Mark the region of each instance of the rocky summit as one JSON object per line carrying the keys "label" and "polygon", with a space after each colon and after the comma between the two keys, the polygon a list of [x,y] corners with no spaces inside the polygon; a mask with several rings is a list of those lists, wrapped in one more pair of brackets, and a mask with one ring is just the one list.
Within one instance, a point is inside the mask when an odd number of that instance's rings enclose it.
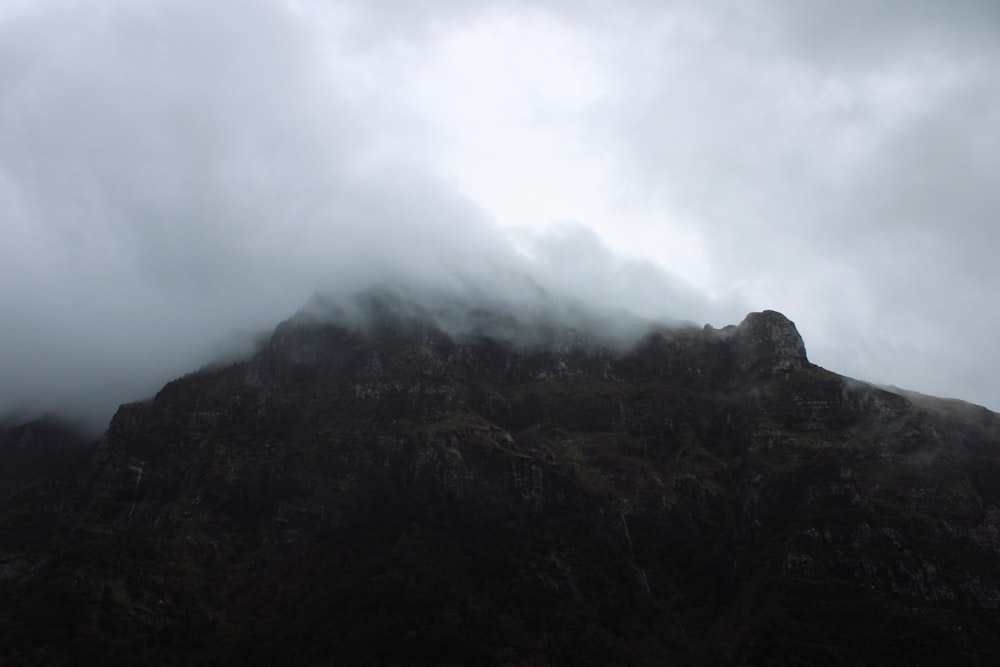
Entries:
{"label": "rocky summit", "polygon": [[26,487],[0,507],[0,662],[6,665],[919,665],[1000,664],[1000,417],[981,407],[870,386],[812,365],[793,322],[773,311],[750,314],[740,325],[651,327],[626,345],[564,320],[466,308],[463,325],[375,290],[353,301],[349,311],[312,309],[282,324],[251,359],[198,371],[167,384],[152,400],[121,406],[104,435],[67,477]]}

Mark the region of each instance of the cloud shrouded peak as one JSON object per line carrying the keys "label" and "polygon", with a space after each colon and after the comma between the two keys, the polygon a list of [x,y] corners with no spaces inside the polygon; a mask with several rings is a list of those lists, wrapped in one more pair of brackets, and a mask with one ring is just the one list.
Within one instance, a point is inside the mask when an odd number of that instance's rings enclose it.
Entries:
{"label": "cloud shrouded peak", "polygon": [[416,284],[465,279],[513,291],[524,274],[555,296],[658,318],[735,323],[749,310],[778,309],[796,319],[815,361],[854,376],[997,405],[996,367],[988,359],[999,275],[991,254],[1000,202],[990,180],[999,154],[1000,120],[993,77],[1000,54],[991,37],[998,16],[991,3],[966,3],[945,13],[933,3],[818,3],[807,8],[768,1],[734,8],[727,3],[577,3],[337,2],[265,0],[10,3],[0,11],[0,282],[0,409],[61,407],[106,418],[115,403],[138,397],[295,311],[314,293],[396,280]]}

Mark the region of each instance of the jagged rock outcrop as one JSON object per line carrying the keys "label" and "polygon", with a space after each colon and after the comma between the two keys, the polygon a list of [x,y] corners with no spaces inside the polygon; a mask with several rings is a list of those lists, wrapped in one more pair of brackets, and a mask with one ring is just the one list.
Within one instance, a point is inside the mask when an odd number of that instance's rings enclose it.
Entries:
{"label": "jagged rock outcrop", "polygon": [[285,322],[251,360],[199,371],[166,385],[153,400],[122,407],[76,479],[23,492],[0,510],[0,652],[7,664],[777,664],[991,664],[1000,658],[1000,418],[992,412],[903,396],[842,377],[810,364],[793,323],[768,310],[727,329],[653,328],[628,348],[559,322],[524,322],[508,312],[479,313],[462,321],[380,297],[376,291],[333,317],[311,312]]}
{"label": "jagged rock outcrop", "polygon": [[762,312],[750,313],[736,329],[733,338],[739,369],[746,371],[751,371],[763,374],[775,374],[801,369],[808,365],[808,361],[804,343],[794,324],[783,315],[775,311],[766,310]]}

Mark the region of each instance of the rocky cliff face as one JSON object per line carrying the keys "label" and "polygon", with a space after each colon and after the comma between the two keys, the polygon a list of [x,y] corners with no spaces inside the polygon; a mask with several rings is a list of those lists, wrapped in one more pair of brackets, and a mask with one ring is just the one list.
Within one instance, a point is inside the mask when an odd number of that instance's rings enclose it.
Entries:
{"label": "rocky cliff face", "polygon": [[737,352],[739,369],[743,371],[752,371],[769,375],[802,369],[808,365],[804,343],[794,324],[781,314],[774,311],[765,311],[758,313],[750,313],[734,332],[734,346]]}
{"label": "rocky cliff face", "polygon": [[75,479],[23,492],[0,510],[0,652],[9,664],[230,664],[988,664],[1000,657],[1000,419],[994,413],[953,402],[907,397],[850,380],[810,364],[795,326],[777,312],[752,313],[738,327],[652,329],[627,351],[580,330],[548,322],[523,335],[525,325],[502,313],[477,314],[470,326],[449,329],[420,309],[405,311],[375,293],[354,304],[372,317],[350,324],[341,317],[300,316],[280,325],[264,348],[246,362],[199,371],[169,384],[151,401],[123,406]]}

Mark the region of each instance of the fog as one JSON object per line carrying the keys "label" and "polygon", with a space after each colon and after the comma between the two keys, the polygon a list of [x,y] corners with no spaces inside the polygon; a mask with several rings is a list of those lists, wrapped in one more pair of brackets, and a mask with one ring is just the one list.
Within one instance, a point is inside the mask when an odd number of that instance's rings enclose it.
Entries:
{"label": "fog", "polygon": [[798,323],[814,361],[850,375],[1000,407],[999,364],[991,352],[1000,274],[995,255],[1000,109],[993,80],[997,16],[990,3],[972,3],[943,17],[934,3],[818,4],[815,12],[764,1],[733,9],[721,3],[323,2],[319,0],[147,0],[5,2],[0,22],[0,413],[56,410],[100,424],[122,403],[149,395],[171,378],[246,347],[321,292],[345,293],[379,283],[485,286],[514,302],[532,285],[559,299],[656,319],[734,324],[749,310],[779,309]]}

